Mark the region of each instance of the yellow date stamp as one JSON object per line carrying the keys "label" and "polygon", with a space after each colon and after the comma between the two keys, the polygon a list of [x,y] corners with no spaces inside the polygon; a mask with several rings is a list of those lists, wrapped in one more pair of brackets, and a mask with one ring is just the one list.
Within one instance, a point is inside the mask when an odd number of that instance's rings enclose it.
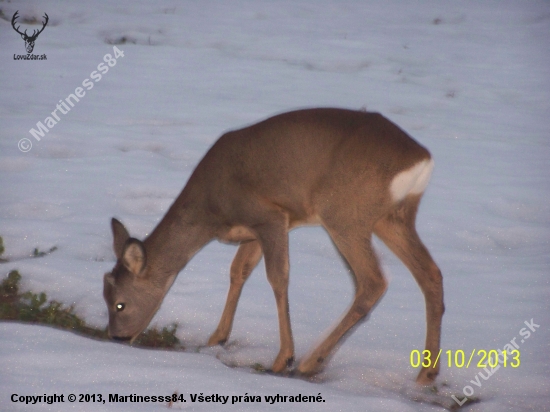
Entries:
{"label": "yellow date stamp", "polygon": [[474,349],[468,355],[462,350],[446,350],[443,359],[439,360],[444,352],[441,348],[437,354],[427,350],[412,350],[410,354],[410,363],[413,368],[421,366],[428,368],[429,367],[435,368],[440,361],[445,362],[445,357],[447,362],[447,367],[468,368],[472,365],[473,360],[473,367],[482,368],[490,367],[494,368],[499,364],[504,367],[509,367],[516,368],[520,366],[520,351],[516,349],[510,352],[498,350],[486,350],[482,349],[478,350]]}

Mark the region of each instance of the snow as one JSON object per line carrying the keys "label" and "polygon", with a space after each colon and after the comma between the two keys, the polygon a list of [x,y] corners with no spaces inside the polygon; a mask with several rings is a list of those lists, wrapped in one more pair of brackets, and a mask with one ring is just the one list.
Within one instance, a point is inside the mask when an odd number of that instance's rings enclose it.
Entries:
{"label": "snow", "polygon": [[[441,365],[439,399],[463,398],[463,388],[469,385],[480,402],[465,409],[475,411],[550,411],[549,293],[550,243],[550,121],[550,3],[543,2],[486,1],[482,2],[318,1],[151,2],[120,0],[87,2],[14,0],[2,3],[0,77],[0,232],[6,247],[3,276],[13,269],[21,271],[24,290],[45,291],[49,297],[72,305],[91,324],[103,328],[108,319],[102,295],[102,275],[114,266],[109,221],[113,215],[122,220],[133,236],[143,238],[155,227],[208,147],[224,132],[299,107],[331,106],[380,111],[430,149],[436,164],[418,216],[418,231],[443,271],[446,303],[442,340],[443,351],[501,349],[515,337],[522,355],[520,368],[502,368],[478,387],[474,382],[480,369]],[[253,372],[251,364],[269,365],[279,350],[274,297],[261,264],[244,288],[231,337],[226,347],[203,348],[221,313],[228,285],[228,269],[236,248],[214,242],[201,251],[180,274],[152,323],[162,327],[176,321],[186,352],[152,351],[92,340],[50,328],[10,323],[0,323],[0,410],[151,410],[167,404],[41,404],[26,406],[9,401],[12,393],[27,395],[83,393],[156,395],[185,394],[187,402],[172,407],[193,410],[306,410],[437,411],[442,407],[410,400],[422,392],[413,385],[417,370],[410,366],[410,351],[423,348],[425,325],[424,300],[410,273],[379,241],[377,245],[390,286],[381,303],[345,343],[317,379],[311,382]],[[301,358],[351,303],[353,285],[327,235],[317,227],[292,231],[290,305],[297,359]],[[215,405],[191,403],[189,393],[228,395],[321,394],[326,402],[313,405],[281,403]],[[50,16],[49,24],[36,41],[34,54],[47,54],[47,61],[14,61],[13,54],[25,54],[24,43],[9,24],[16,9],[22,18]],[[86,93],[39,142],[29,132],[80,86]],[[116,46],[124,53],[89,91],[82,86],[122,38],[127,41]],[[540,326],[522,343],[520,332],[531,319]],[[59,248],[43,258],[28,258],[35,247],[42,251]],[[29,138],[33,149],[22,154],[17,142]]]}

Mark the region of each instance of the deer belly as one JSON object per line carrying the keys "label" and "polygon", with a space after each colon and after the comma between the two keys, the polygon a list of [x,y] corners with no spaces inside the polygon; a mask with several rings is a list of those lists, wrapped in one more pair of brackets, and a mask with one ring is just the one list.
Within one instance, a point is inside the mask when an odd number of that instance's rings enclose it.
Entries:
{"label": "deer belly", "polygon": [[249,241],[257,238],[251,230],[244,226],[234,226],[227,230],[219,234],[218,235],[218,239],[223,242],[233,243],[237,243],[245,241]]}

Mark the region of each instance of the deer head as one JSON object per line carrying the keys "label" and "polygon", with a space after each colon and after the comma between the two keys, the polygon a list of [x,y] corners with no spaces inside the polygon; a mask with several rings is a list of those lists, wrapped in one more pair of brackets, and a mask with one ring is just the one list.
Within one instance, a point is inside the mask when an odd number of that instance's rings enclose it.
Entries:
{"label": "deer head", "polygon": [[158,309],[166,292],[171,283],[167,287],[161,282],[151,281],[151,271],[149,267],[145,246],[142,242],[129,236],[128,231],[119,221],[113,218],[111,222],[114,240],[113,246],[117,259],[117,263],[112,271],[104,275],[104,298],[107,304],[109,313],[109,325],[108,332],[111,337],[117,340],[133,340],[146,328]]}
{"label": "deer head", "polygon": [[48,22],[49,18],[47,14],[44,15],[45,20],[43,23],[43,27],[39,30],[33,30],[33,34],[31,36],[27,35],[27,30],[24,32],[19,31],[19,26],[15,26],[18,15],[18,10],[13,16],[12,21],[12,26],[16,32],[20,34],[22,38],[25,42],[25,45],[27,53],[32,53],[36,39],[40,33],[44,30]]}

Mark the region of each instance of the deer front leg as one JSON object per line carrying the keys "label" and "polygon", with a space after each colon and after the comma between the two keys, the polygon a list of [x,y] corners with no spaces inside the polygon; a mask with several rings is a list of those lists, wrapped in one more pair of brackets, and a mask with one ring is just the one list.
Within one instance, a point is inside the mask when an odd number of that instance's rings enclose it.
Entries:
{"label": "deer front leg", "polygon": [[267,278],[274,292],[277,308],[279,324],[280,340],[280,351],[271,368],[273,372],[278,373],[284,371],[287,367],[291,365],[294,359],[294,347],[290,320],[288,294],[289,274],[288,235],[288,225],[280,222],[273,222],[268,227],[263,229],[260,238],[265,259]]}
{"label": "deer front leg", "polygon": [[244,284],[261,258],[262,252],[259,242],[256,240],[241,244],[231,265],[230,274],[230,285],[224,310],[217,328],[208,341],[208,345],[212,346],[225,343],[230,335],[237,306]]}

